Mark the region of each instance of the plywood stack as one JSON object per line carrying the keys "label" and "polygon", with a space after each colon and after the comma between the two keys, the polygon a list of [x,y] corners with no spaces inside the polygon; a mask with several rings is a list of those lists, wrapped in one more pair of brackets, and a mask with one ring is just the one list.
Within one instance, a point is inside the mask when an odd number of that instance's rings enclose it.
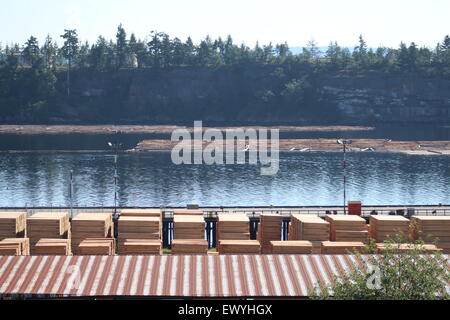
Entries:
{"label": "plywood stack", "polygon": [[289,240],[298,240],[321,241],[328,241],[330,238],[330,224],[326,221],[317,216],[313,215],[308,215],[294,214],[291,218],[291,223],[289,233]]}
{"label": "plywood stack", "polygon": [[70,239],[71,235],[69,217],[69,212],[39,212],[27,218],[27,234],[30,240],[31,254],[34,254],[35,246],[39,240],[44,239]]}
{"label": "plywood stack", "polygon": [[82,241],[81,242],[78,247],[78,255],[115,255],[115,238],[89,238]]}
{"label": "plywood stack", "polygon": [[126,216],[135,216],[154,217],[161,217],[162,215],[162,210],[160,209],[141,209],[135,208],[137,209],[125,209],[121,210],[120,215],[121,217]]}
{"label": "plywood stack", "polygon": [[370,215],[370,233],[369,237],[375,240],[380,243],[388,239],[394,239],[397,234],[401,234],[406,237],[408,237],[409,231],[409,225],[410,221],[406,218],[402,216],[378,215]]}
{"label": "plywood stack", "polygon": [[276,254],[311,254],[312,252],[313,246],[312,242],[308,241],[270,241],[271,247],[271,249],[269,253]]}
{"label": "plywood stack", "polygon": [[41,239],[36,243],[33,254],[38,255],[71,255],[71,248],[70,239]]}
{"label": "plywood stack", "polygon": [[278,214],[260,214],[260,222],[258,230],[258,239],[261,244],[261,251],[263,254],[270,253],[272,249],[271,241],[281,241],[282,216]]}
{"label": "plywood stack", "polygon": [[171,253],[174,254],[207,254],[208,250],[208,244],[207,240],[173,240],[171,244]]}
{"label": "plywood stack", "polygon": [[442,252],[443,250],[435,245],[430,244],[418,245],[410,244],[406,243],[398,244],[394,243],[392,244],[382,243],[376,243],[377,251],[380,253],[387,249],[392,250],[394,250],[394,252],[407,252],[412,250],[416,250],[420,249],[423,253],[431,253],[438,252],[438,251]]}
{"label": "plywood stack", "polygon": [[96,213],[80,213],[72,219],[72,250],[74,254],[79,254],[79,246],[82,241],[89,238],[112,238],[114,235],[114,227],[112,219],[112,212],[98,212]]}
{"label": "plywood stack", "polygon": [[26,236],[26,222],[27,212],[0,212],[0,240],[7,238],[11,238],[24,237]]}
{"label": "plywood stack", "polygon": [[330,237],[331,241],[346,242],[354,242],[352,241],[367,243],[368,239],[368,233],[366,225],[366,221],[362,218],[358,216],[354,215],[327,215],[324,219],[330,223]]}
{"label": "plywood stack", "polygon": [[173,216],[180,215],[186,215],[190,216],[194,215],[198,216],[202,216],[204,215],[203,210],[195,209],[177,209],[173,210]]}
{"label": "plywood stack", "polygon": [[355,250],[361,253],[363,253],[365,248],[365,244],[361,242],[341,242],[323,241],[321,247],[321,254],[351,254],[356,251]]}
{"label": "plywood stack", "polygon": [[0,240],[0,255],[8,255],[8,251],[14,255],[30,255],[30,251],[29,240],[28,238],[5,238],[7,239]]}
{"label": "plywood stack", "polygon": [[259,240],[219,240],[219,246],[218,248],[219,254],[259,254],[261,251],[261,246]]}
{"label": "plywood stack", "polygon": [[205,237],[205,222],[203,216],[197,215],[174,215],[173,230],[173,235],[174,233],[173,239],[181,239],[185,240],[188,239],[192,239],[203,240]]}
{"label": "plywood stack", "polygon": [[[149,252],[156,252],[154,241],[159,241],[159,247],[161,247],[161,241],[162,225],[161,216],[157,217],[153,216],[121,216],[118,221],[118,248],[120,254],[146,254]],[[133,247],[136,250],[142,249],[145,250],[141,252],[137,251],[133,251]],[[145,244],[145,243],[147,243],[147,248]],[[138,240],[140,241],[133,241]]]}
{"label": "plywood stack", "polygon": [[218,215],[216,232],[217,240],[250,240],[250,235],[249,230],[250,224],[248,216],[245,214],[227,214],[223,213]]}
{"label": "plywood stack", "polygon": [[161,240],[137,239],[127,239],[122,242],[119,250],[120,254],[125,255],[162,255],[162,244]]}
{"label": "plywood stack", "polygon": [[421,239],[427,243],[436,243],[438,248],[443,249],[443,253],[450,254],[450,216],[413,216],[411,220],[412,225],[414,230],[413,237],[416,239]]}

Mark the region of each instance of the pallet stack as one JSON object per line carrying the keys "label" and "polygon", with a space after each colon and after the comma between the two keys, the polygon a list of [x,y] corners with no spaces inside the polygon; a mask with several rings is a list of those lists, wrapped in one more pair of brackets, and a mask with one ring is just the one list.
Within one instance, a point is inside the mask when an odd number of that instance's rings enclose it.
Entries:
{"label": "pallet stack", "polygon": [[216,232],[216,240],[250,240],[250,235],[249,230],[250,226],[249,217],[245,214],[218,214]]}
{"label": "pallet stack", "polygon": [[0,240],[0,255],[30,255],[30,251],[29,240],[28,238],[6,238],[2,240]]}
{"label": "pallet stack", "polygon": [[36,244],[34,250],[34,255],[71,255],[71,246],[70,239],[40,239]]}
{"label": "pallet stack", "polygon": [[110,256],[115,254],[115,238],[89,238],[82,240],[78,247],[78,255],[106,255]]}
{"label": "pallet stack", "polygon": [[171,253],[176,255],[177,254],[207,254],[208,250],[208,244],[207,240],[173,240],[171,244]]}
{"label": "pallet stack", "polygon": [[271,253],[272,249],[271,241],[281,241],[282,216],[278,214],[260,214],[260,223],[258,227],[258,239],[261,244],[261,253],[266,254]]}
{"label": "pallet stack", "polygon": [[18,238],[22,237],[22,238],[26,236],[26,222],[27,212],[0,212],[0,240],[7,238]]}
{"label": "pallet stack", "polygon": [[100,238],[98,239],[113,238],[114,236],[114,227],[112,219],[112,212],[98,212],[96,213],[80,213],[72,219],[72,252],[75,254],[80,254],[79,246],[83,240],[90,238]]}
{"label": "pallet stack", "polygon": [[[162,225],[161,216],[121,216],[118,221],[118,248],[120,254],[148,254],[148,252],[161,252],[161,243]],[[155,241],[159,241],[159,250],[155,246]]]}
{"label": "pallet stack", "polygon": [[311,254],[313,246],[312,242],[308,241],[270,241],[271,249],[269,253],[274,254]]}
{"label": "pallet stack", "polygon": [[395,250],[395,252],[407,252],[416,249],[420,249],[424,253],[428,253],[443,252],[443,249],[439,248],[435,245],[429,244],[420,245],[408,244],[410,243],[394,244],[378,243],[377,242],[376,247],[379,254],[388,248],[391,250]]}
{"label": "pallet stack", "polygon": [[123,255],[162,255],[162,240],[136,239],[125,239],[119,247],[119,253]]}
{"label": "pallet stack", "polygon": [[416,226],[416,230],[412,230],[414,231],[413,235],[414,239],[421,239],[427,243],[437,243],[437,247],[443,249],[444,254],[450,254],[450,216],[413,216],[411,220],[412,226]]}
{"label": "pallet stack", "polygon": [[321,241],[328,241],[330,238],[330,224],[326,221],[317,216],[313,215],[309,215],[293,214],[291,218],[291,222],[289,232],[289,240],[298,240]]}
{"label": "pallet stack", "polygon": [[205,237],[205,222],[203,216],[197,215],[175,215],[173,219],[174,220],[173,225],[173,239],[192,240],[192,239],[199,240],[203,240]]}
{"label": "pallet stack", "polygon": [[69,212],[39,212],[27,218],[27,234],[30,240],[31,253],[34,254],[35,246],[39,240],[44,239],[70,239],[71,235],[69,217]]}
{"label": "pallet stack", "polygon": [[369,237],[376,240],[377,243],[381,243],[389,239],[394,239],[397,234],[401,234],[405,237],[408,237],[409,231],[409,225],[410,221],[406,218],[402,216],[380,215],[370,215],[370,232]]}
{"label": "pallet stack", "polygon": [[366,225],[366,221],[362,218],[358,216],[354,215],[327,215],[324,219],[330,223],[330,241],[347,242],[360,242],[367,243],[368,239],[368,231]]}
{"label": "pallet stack", "polygon": [[361,242],[340,242],[324,241],[321,245],[321,254],[351,254],[356,251],[363,253],[365,248],[365,244]]}
{"label": "pallet stack", "polygon": [[141,209],[135,208],[137,209],[125,209],[121,210],[120,214],[121,218],[123,216],[135,216],[154,217],[162,217],[162,210],[160,209]]}
{"label": "pallet stack", "polygon": [[195,209],[177,209],[173,210],[173,216],[180,215],[184,215],[191,216],[193,215],[198,216],[202,216],[204,215],[203,210]]}
{"label": "pallet stack", "polygon": [[219,243],[218,250],[219,254],[261,254],[261,246],[259,240],[219,240],[218,243]]}

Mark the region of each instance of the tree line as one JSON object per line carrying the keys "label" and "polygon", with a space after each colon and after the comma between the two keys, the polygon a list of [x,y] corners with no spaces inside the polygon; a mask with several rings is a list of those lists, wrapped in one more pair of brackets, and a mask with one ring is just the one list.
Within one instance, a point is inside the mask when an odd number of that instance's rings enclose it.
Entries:
{"label": "tree line", "polygon": [[312,73],[318,75],[339,74],[346,75],[377,73],[388,74],[412,74],[443,77],[450,77],[450,39],[448,35],[433,48],[421,47],[414,43],[406,44],[402,42],[398,48],[379,47],[375,49],[368,47],[362,35],[353,49],[339,46],[337,42],[331,42],[326,51],[322,51],[312,39],[298,54],[294,54],[286,43],[249,46],[235,43],[231,37],[213,39],[208,36],[196,44],[189,36],[185,42],[161,32],[152,31],[145,40],[139,39],[133,33],[129,36],[122,25],[118,25],[115,40],[108,40],[100,35],[95,43],[81,42],[76,30],[65,30],[61,36],[61,47],[49,35],[41,45],[33,35],[23,44],[0,46],[0,121],[7,119],[25,119],[39,115],[44,122],[54,104],[67,105],[74,101],[71,95],[71,73],[85,71],[103,73],[131,69],[163,72],[167,69],[190,67],[207,68],[212,70],[229,69],[235,66],[265,70],[271,65],[279,73],[272,85],[252,93],[248,91],[248,96],[256,97],[252,103],[278,106],[281,102],[285,110],[293,110],[302,102],[320,98],[314,96],[314,89],[309,79],[294,72],[290,75],[282,74],[287,70],[307,69]]}

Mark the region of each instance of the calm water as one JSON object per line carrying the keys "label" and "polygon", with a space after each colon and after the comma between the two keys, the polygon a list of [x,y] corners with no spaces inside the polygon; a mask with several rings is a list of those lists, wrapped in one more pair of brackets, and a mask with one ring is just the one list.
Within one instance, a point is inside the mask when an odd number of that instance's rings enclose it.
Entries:
{"label": "calm water", "polygon": [[[293,153],[280,153],[280,170],[276,176],[260,176],[260,167],[252,165],[172,165],[169,153],[120,154],[118,165],[120,206],[182,206],[194,202],[203,205],[225,206],[296,205],[336,205],[342,203],[342,153]],[[113,205],[113,155],[101,153],[0,153],[0,206],[69,206],[69,172],[74,169],[75,177],[74,205],[85,206]],[[425,204],[450,203],[450,156],[412,156],[390,153],[350,153],[348,157],[348,200],[362,200],[365,204]]]}

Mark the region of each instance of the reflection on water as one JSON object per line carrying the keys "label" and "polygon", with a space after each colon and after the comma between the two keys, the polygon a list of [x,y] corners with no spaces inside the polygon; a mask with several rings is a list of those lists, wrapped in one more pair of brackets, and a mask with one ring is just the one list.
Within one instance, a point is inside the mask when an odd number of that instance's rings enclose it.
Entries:
{"label": "reflection on water", "polygon": [[[120,154],[118,167],[120,206],[183,206],[191,202],[212,206],[313,205],[337,205],[342,203],[342,153],[294,153],[286,152],[280,154],[280,170],[276,176],[260,176],[260,167],[252,165],[175,165],[171,163],[170,153]],[[83,206],[113,205],[113,155],[89,153],[0,153],[0,206],[69,206],[69,172],[74,169],[75,179],[75,190],[74,205]],[[450,156],[412,156],[390,153],[348,153],[348,200],[361,200],[367,204],[427,204],[450,203]]]}

